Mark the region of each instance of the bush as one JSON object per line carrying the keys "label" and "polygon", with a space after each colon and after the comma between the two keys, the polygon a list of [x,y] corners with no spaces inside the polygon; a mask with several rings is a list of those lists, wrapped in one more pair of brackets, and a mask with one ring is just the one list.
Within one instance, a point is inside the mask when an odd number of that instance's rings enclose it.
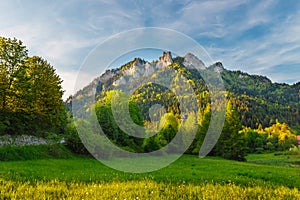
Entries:
{"label": "bush", "polygon": [[[78,132],[75,125],[75,122],[71,122],[66,126],[65,143],[66,147],[72,151],[73,152],[77,154],[84,155],[89,155],[89,153],[83,144],[78,134]],[[80,121],[80,125],[82,125],[88,122]]]}
{"label": "bush", "polygon": [[290,147],[290,150],[285,153],[288,155],[300,155],[300,151],[299,147],[295,146],[294,145],[291,149]]}

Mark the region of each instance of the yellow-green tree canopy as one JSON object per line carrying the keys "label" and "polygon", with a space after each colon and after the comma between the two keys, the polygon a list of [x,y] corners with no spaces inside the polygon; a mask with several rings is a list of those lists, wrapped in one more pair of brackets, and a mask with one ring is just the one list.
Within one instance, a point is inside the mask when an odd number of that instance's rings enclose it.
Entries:
{"label": "yellow-green tree canopy", "polygon": [[0,134],[44,134],[53,130],[57,131],[63,129],[66,115],[62,99],[63,91],[61,85],[62,81],[56,73],[54,68],[45,60],[38,56],[28,57],[28,51],[20,40],[0,37],[0,111],[1,115]]}

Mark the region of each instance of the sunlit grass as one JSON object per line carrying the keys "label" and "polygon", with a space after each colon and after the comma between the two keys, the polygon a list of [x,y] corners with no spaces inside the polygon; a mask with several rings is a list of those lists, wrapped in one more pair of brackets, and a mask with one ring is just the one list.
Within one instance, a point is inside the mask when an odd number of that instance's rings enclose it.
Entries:
{"label": "sunlit grass", "polygon": [[225,185],[208,183],[206,184],[189,184],[183,183],[179,184],[163,183],[158,183],[151,180],[129,181],[117,181],[98,183],[73,182],[58,181],[60,180],[26,182],[14,181],[0,180],[0,184],[1,198],[22,199],[45,199],[49,198],[54,199],[194,199],[273,199],[300,199],[300,193],[298,189],[292,189],[282,186],[274,188],[262,187],[263,186],[246,187],[238,186],[231,183]]}

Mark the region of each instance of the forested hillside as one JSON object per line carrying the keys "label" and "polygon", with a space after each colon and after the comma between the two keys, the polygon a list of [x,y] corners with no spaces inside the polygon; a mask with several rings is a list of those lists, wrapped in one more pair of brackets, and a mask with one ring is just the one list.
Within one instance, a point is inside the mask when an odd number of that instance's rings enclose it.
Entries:
{"label": "forested hillside", "polygon": [[[275,124],[276,120],[286,123],[290,126],[299,131],[300,129],[300,81],[296,84],[290,85],[283,83],[272,83],[267,77],[255,75],[251,75],[240,71],[232,71],[225,69],[220,62],[206,68],[210,70],[220,71],[227,93],[228,97],[236,108],[242,120],[242,124],[247,127],[256,128],[260,125],[264,128]],[[137,58],[132,61],[124,65],[117,69],[108,70],[102,75],[96,79],[89,85],[74,95],[74,98],[88,100],[82,97],[90,95],[93,87],[96,87],[96,94],[99,100],[103,95],[103,91],[108,91],[115,88],[114,82],[126,81],[130,83],[130,76],[123,76],[127,71],[131,70],[140,76],[138,69],[144,66],[151,65],[155,65],[158,61],[153,61],[150,63],[139,58]],[[173,110],[177,115],[178,109],[176,106],[171,106],[174,94],[171,93],[161,86],[150,83],[136,90],[132,98],[139,104],[145,118],[149,119],[147,112],[152,103],[161,103],[165,105],[167,111]],[[172,63],[166,67],[174,69],[187,78],[193,88],[199,96],[200,102],[200,106],[204,108],[209,101],[209,93],[204,81],[198,72],[194,68],[184,66],[185,59],[189,59],[191,54],[188,54],[184,57],[177,57],[172,59]],[[163,71],[158,71],[151,76],[156,76]],[[201,60],[196,61],[203,64]],[[192,59],[197,59],[194,55]],[[81,102],[84,107],[85,102]],[[142,102],[148,102],[145,104]]]}
{"label": "forested hillside", "polygon": [[[75,115],[87,119],[91,110],[91,102],[96,98],[96,111],[98,120],[103,121],[110,119],[111,126],[103,129],[105,133],[113,141],[120,146],[131,151],[147,152],[156,150],[168,144],[173,138],[181,125],[183,116],[193,116],[197,111],[200,115],[185,122],[198,125],[196,138],[186,153],[198,153],[206,133],[211,115],[211,104],[210,93],[201,73],[205,74],[209,80],[215,78],[213,73],[220,73],[223,79],[226,90],[227,104],[225,124],[220,139],[211,154],[225,157],[230,159],[243,160],[244,155],[252,148],[256,151],[267,150],[283,150],[296,144],[296,131],[299,131],[299,123],[300,119],[299,108],[300,83],[292,85],[273,83],[266,77],[244,73],[240,71],[234,71],[226,70],[220,62],[208,67],[194,55],[189,53],[183,57],[172,58],[171,52],[164,52],[162,56],[157,60],[150,62],[137,58],[119,68],[108,70],[90,84],[68,99],[69,111],[72,103],[76,102],[77,107]],[[126,135],[118,126],[111,111],[110,95],[112,90],[126,91],[133,91],[130,97],[131,105],[137,104],[139,109],[129,109],[131,116],[143,116],[144,126],[149,127],[150,121],[152,128],[160,128],[158,134],[143,141]],[[197,99],[194,103],[198,105],[199,110],[193,109],[195,105],[190,105],[188,111],[183,112],[179,102],[186,103],[193,95],[181,91],[187,91],[186,82],[193,90]],[[152,107],[158,104],[164,109],[153,113]],[[171,90],[164,86],[164,83],[169,83]],[[159,81],[163,84],[156,84],[153,80]],[[182,95],[177,95],[173,92],[182,92]],[[184,81],[180,83],[181,77],[185,77]],[[107,113],[103,116],[104,107]],[[162,126],[162,121],[168,125]],[[136,147],[142,145],[142,149]]]}
{"label": "forested hillside", "polygon": [[261,124],[264,127],[274,124],[277,118],[281,122],[285,122],[299,131],[300,113],[300,81],[296,84],[292,85],[281,83],[273,83],[267,78],[262,76],[252,75],[238,71],[223,70],[222,76],[230,97],[238,109],[244,125],[249,127],[256,128]]}

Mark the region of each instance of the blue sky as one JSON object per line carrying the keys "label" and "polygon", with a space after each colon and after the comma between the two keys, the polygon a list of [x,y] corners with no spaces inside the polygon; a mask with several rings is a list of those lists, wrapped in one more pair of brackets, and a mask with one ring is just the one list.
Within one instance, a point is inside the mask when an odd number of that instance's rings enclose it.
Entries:
{"label": "blue sky", "polygon": [[195,1],[182,0],[176,1],[145,1],[137,0],[131,1],[97,0],[69,0],[59,1],[12,0],[1,2],[0,13],[0,36],[7,37],[16,37],[24,42],[28,48],[31,55],[39,55],[48,60],[55,68],[64,81],[63,86],[66,91],[65,97],[72,93],[78,69],[90,51],[107,38],[114,34],[135,28],[148,27],[159,27],[172,29],[184,33],[195,40],[204,47],[214,61],[221,61],[226,68],[234,70],[241,70],[253,74],[259,74],[267,76],[274,82],[294,83],[300,81],[300,1],[296,0],[283,1],[275,0],[256,1],[248,0],[217,0]]}

